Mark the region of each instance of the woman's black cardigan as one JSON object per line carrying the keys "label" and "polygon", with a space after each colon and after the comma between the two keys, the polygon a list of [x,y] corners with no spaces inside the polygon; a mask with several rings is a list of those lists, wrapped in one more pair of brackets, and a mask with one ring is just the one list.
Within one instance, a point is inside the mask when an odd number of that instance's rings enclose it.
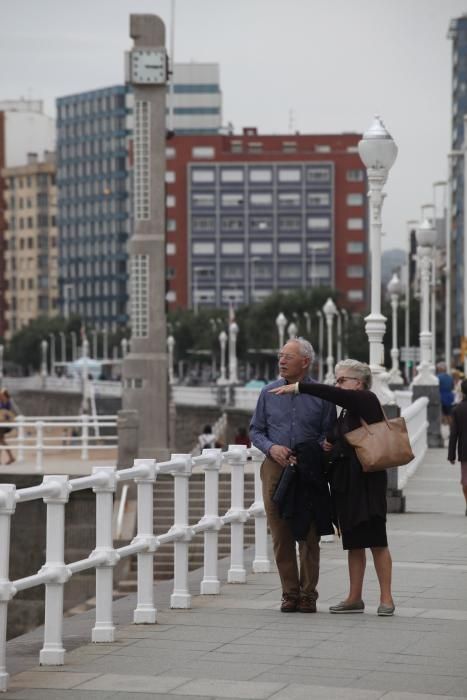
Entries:
{"label": "woman's black cardigan", "polygon": [[327,439],[335,445],[329,455],[330,467],[330,482],[332,497],[341,531],[346,532],[376,516],[385,518],[387,511],[386,491],[387,485],[386,471],[364,473],[353,448],[345,441],[344,434],[361,426],[360,416],[369,424],[381,421],[384,417],[379,400],[373,392],[365,390],[348,390],[320,383],[299,383],[299,392],[313,395],[342,407],[345,411],[339,416],[333,432]]}

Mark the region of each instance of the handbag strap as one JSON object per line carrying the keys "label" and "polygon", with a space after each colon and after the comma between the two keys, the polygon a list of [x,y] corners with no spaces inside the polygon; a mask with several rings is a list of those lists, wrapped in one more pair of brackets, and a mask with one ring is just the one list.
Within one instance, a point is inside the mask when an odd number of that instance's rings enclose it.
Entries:
{"label": "handbag strap", "polygon": [[[380,407],[383,415],[384,420],[386,423],[389,430],[392,430],[392,428],[383,407],[380,403]],[[369,434],[372,434],[368,423],[360,416],[359,416],[362,426],[366,429]]]}

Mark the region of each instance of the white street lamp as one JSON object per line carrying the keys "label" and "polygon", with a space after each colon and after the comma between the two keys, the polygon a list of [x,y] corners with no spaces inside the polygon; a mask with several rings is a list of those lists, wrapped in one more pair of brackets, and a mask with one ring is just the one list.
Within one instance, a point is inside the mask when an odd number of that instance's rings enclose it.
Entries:
{"label": "white street lamp", "polygon": [[291,322],[288,326],[287,331],[289,339],[290,340],[292,340],[296,338],[298,333],[298,329],[297,325],[293,322]]}
{"label": "white street lamp", "polygon": [[417,258],[420,269],[421,304],[420,319],[420,338],[421,360],[420,364],[417,368],[417,374],[413,381],[413,385],[436,385],[439,383],[437,378],[434,374],[434,368],[432,365],[432,355],[431,348],[432,336],[429,325],[430,268],[431,264],[432,248],[436,240],[437,232],[426,218],[421,224],[417,231]]}
{"label": "white street lamp", "polygon": [[333,324],[334,318],[337,314],[337,308],[332,298],[328,298],[323,307],[323,311],[326,319],[327,329],[327,347],[328,353],[326,361],[327,363],[327,373],[324,381],[328,384],[334,384],[335,379],[334,370],[333,343]]}
{"label": "white street lamp", "polygon": [[394,403],[394,396],[387,385],[388,375],[384,369],[384,350],[383,341],[387,319],[381,314],[381,245],[382,223],[381,212],[385,195],[383,189],[387,179],[389,171],[395,161],[398,149],[395,143],[380,118],[376,116],[371,126],[364,134],[358,146],[360,156],[366,168],[369,186],[370,230],[371,252],[371,308],[370,315],[365,318],[366,324],[366,331],[369,341],[369,362],[373,376],[373,390],[383,404]]}
{"label": "white street lamp", "polygon": [[170,335],[167,337],[168,359],[168,370],[169,384],[174,384],[174,351],[175,341],[174,336]]}
{"label": "white street lamp", "polygon": [[236,344],[239,328],[235,321],[232,321],[229,326],[229,343],[228,347],[229,353],[229,384],[238,384],[238,377],[237,373],[238,367],[236,352]]}
{"label": "white street lamp", "polygon": [[55,376],[55,364],[56,360],[55,343],[55,335],[52,333],[49,334],[50,344],[50,370],[51,376]]}
{"label": "white street lamp", "polygon": [[276,325],[278,330],[279,342],[279,351],[283,347],[284,343],[284,336],[285,328],[287,324],[287,319],[281,311],[276,318]]}
{"label": "white street lamp", "polygon": [[122,358],[124,359],[126,356],[128,352],[128,341],[126,338],[122,338],[121,342]]}
{"label": "white street lamp", "polygon": [[72,361],[74,362],[77,358],[77,336],[75,331],[70,332],[72,344]]}
{"label": "white street lamp", "polygon": [[66,356],[66,339],[65,334],[63,331],[59,332],[60,339],[61,353],[61,361],[63,364],[65,370]]}
{"label": "white street lamp", "polygon": [[221,385],[227,383],[226,374],[226,360],[225,362],[226,347],[228,338],[227,334],[224,330],[220,332],[218,339],[220,344],[220,375],[217,381],[217,383]]}
{"label": "white street lamp", "polygon": [[303,312],[303,316],[305,319],[307,338],[309,339],[311,335],[311,318],[309,312],[305,311]]}
{"label": "white street lamp", "polygon": [[41,340],[41,367],[40,371],[42,388],[45,389],[46,385],[47,375],[47,353],[48,345],[47,340]]}
{"label": "white street lamp", "polygon": [[337,327],[336,350],[336,359],[339,363],[342,359],[342,318],[341,313],[339,309],[336,310],[337,316]]}
{"label": "white street lamp", "polygon": [[89,342],[86,336],[82,339],[82,357],[83,361],[82,368],[83,393],[81,410],[83,414],[89,413],[89,401],[90,397],[89,382],[88,361],[89,355]]}
{"label": "white street lamp", "polygon": [[97,335],[97,329],[93,329],[91,332],[92,336],[92,355],[95,360],[99,359],[98,358]]}
{"label": "white street lamp", "polygon": [[324,319],[323,312],[319,309],[316,313],[319,320],[319,328],[318,343],[319,351],[318,358],[319,362],[318,371],[318,381],[323,383],[324,373]]}
{"label": "white street lamp", "polygon": [[391,351],[392,365],[389,380],[390,384],[403,384],[403,380],[400,373],[399,364],[398,331],[397,324],[399,297],[402,291],[402,287],[397,273],[394,273],[387,286],[387,290],[390,296],[392,311],[392,347]]}
{"label": "white street lamp", "polygon": [[347,310],[343,308],[343,309],[339,310],[343,317],[344,321],[343,337],[344,355],[344,359],[348,359],[348,331],[349,315]]}

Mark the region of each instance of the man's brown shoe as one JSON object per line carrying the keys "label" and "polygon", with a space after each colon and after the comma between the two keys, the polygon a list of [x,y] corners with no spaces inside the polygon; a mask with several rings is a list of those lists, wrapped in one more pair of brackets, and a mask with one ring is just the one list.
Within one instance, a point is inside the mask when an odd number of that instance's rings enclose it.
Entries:
{"label": "man's brown shoe", "polygon": [[317,609],[315,600],[308,596],[301,596],[298,603],[297,610],[303,613],[316,613]]}
{"label": "man's brown shoe", "polygon": [[296,612],[297,609],[298,599],[289,595],[284,593],[282,596],[281,603],[280,612]]}

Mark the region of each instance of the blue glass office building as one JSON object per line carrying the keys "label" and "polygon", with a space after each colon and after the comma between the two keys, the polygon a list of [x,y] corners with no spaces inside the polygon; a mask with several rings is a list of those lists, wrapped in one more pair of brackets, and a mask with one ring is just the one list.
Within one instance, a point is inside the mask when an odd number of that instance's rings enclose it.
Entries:
{"label": "blue glass office building", "polygon": [[57,99],[57,177],[59,244],[59,306],[62,314],[79,313],[89,326],[114,330],[128,323],[127,263],[127,241],[130,231],[130,183],[127,159],[128,145],[128,128],[127,87],[115,86],[64,97]]}

